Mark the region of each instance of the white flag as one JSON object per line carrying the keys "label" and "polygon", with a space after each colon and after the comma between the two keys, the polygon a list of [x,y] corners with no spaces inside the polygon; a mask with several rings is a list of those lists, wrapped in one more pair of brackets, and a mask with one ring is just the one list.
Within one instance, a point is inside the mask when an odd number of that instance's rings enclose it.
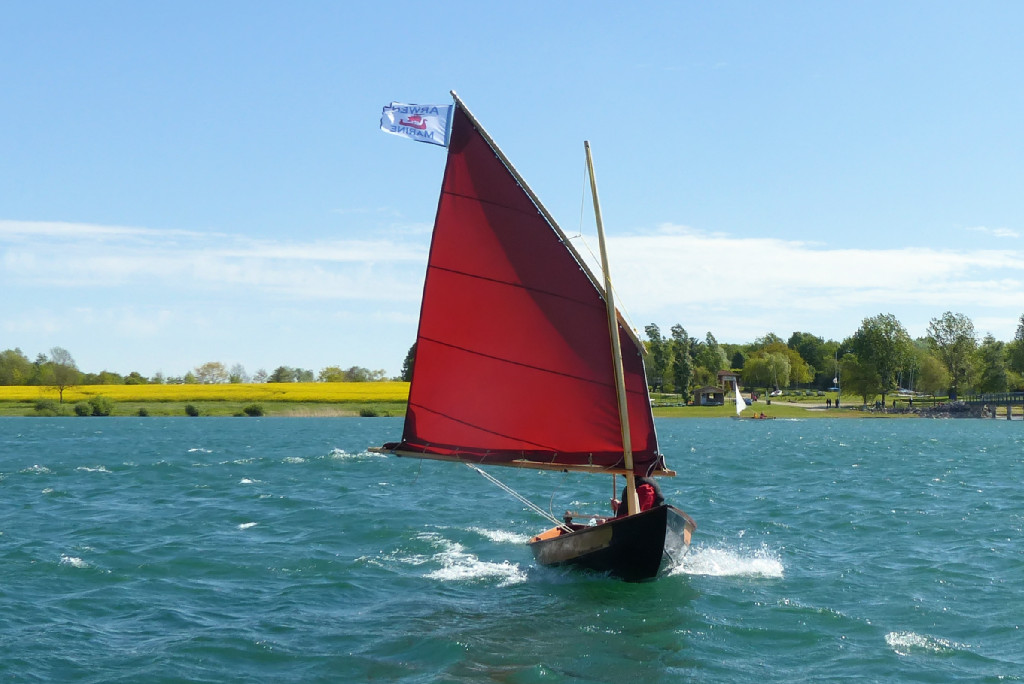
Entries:
{"label": "white flag", "polygon": [[407,137],[417,141],[446,146],[452,105],[416,105],[393,102],[383,108],[380,127],[383,131],[396,135]]}

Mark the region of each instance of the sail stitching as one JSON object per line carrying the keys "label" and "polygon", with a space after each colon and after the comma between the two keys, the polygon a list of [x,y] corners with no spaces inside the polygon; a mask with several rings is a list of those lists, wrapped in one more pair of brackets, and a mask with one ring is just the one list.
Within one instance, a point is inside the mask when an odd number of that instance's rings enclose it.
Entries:
{"label": "sail stitching", "polygon": [[498,432],[452,416],[423,405],[410,402],[409,406],[414,406],[425,411],[452,421],[495,436],[516,441],[534,446],[540,449],[552,452],[557,459],[557,451],[550,446],[538,443],[518,437]]}
{"label": "sail stitching", "polygon": [[517,283],[468,272],[435,265],[429,265],[428,269],[443,271],[452,274],[480,280],[545,295],[588,306],[595,309],[600,308],[593,303],[550,291]]}
{"label": "sail stitching", "polygon": [[[452,349],[490,360],[521,367],[588,383],[606,388],[613,387],[612,383],[605,382],[546,368],[488,354],[440,340],[420,335],[419,341],[431,342]],[[627,389],[627,393],[634,394],[640,394],[635,390]]]}
{"label": "sail stitching", "polygon": [[534,212],[525,211],[517,207],[474,196],[456,192],[449,189],[442,189],[442,195],[468,200],[477,204],[493,206],[520,214],[541,219],[557,240],[568,248],[566,252],[587,276],[588,281],[603,301],[604,294],[591,275],[588,266],[582,261],[582,257],[575,250],[570,248],[570,238],[550,222],[543,212],[538,207],[521,183],[516,179],[516,183],[524,193],[534,207]]}

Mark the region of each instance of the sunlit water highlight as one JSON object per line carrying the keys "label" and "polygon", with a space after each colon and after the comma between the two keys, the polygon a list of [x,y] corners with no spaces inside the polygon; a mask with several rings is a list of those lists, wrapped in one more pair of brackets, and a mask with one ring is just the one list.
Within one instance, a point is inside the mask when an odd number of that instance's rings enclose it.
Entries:
{"label": "sunlit water highlight", "polygon": [[[1018,681],[1024,678],[1024,489],[1024,430],[1007,421],[795,421],[659,420],[661,443],[679,477],[661,484],[667,497],[697,518],[699,528],[688,556],[653,583],[627,584],[599,576],[537,566],[524,543],[546,523],[466,467],[370,455],[365,448],[398,437],[402,422],[394,419],[6,419],[0,420],[0,675],[4,681],[564,682],[681,681]],[[493,469],[497,476],[557,516],[566,509],[603,513],[614,490],[607,478]]]}

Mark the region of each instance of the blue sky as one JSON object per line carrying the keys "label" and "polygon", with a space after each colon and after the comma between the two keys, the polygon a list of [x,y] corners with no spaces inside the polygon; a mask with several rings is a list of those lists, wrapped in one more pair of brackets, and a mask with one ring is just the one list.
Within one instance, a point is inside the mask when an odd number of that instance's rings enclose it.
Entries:
{"label": "blue sky", "polygon": [[20,347],[30,358],[55,346],[68,348],[82,369],[179,375],[209,360],[259,369],[358,365],[397,373],[415,332],[428,241],[444,164],[444,149],[401,140],[377,130],[381,107],[391,101],[446,104],[456,89],[570,235],[597,251],[585,187],[582,140],[592,141],[618,299],[636,326],[682,324],[694,336],[741,344],[773,331],[785,339],[796,330],[842,340],[868,315],[894,313],[915,338],[946,310],[967,314],[979,333],[1011,340],[1024,307],[1024,44],[1019,40],[1024,4],[1012,2],[685,2],[359,3],[337,2],[6,2],[0,36],[0,349]]}

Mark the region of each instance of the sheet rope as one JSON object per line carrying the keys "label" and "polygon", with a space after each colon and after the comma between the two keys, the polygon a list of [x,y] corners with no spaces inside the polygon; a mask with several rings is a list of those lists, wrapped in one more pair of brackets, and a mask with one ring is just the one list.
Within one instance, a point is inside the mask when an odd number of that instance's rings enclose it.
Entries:
{"label": "sheet rope", "polygon": [[558,527],[569,532],[573,531],[569,527],[507,485],[488,473],[470,463],[465,463],[466,466],[474,470],[486,479],[518,500],[534,512],[548,520]]}

